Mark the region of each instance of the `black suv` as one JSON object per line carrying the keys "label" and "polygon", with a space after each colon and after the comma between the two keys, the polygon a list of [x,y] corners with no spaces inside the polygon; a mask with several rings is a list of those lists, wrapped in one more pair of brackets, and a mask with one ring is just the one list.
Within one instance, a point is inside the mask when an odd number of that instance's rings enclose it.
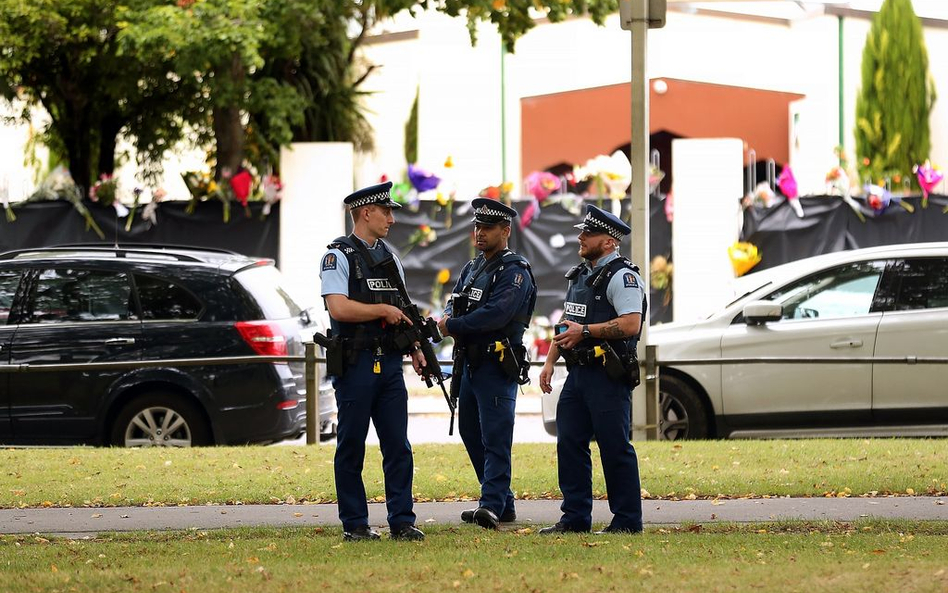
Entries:
{"label": "black suv", "polygon": [[[313,323],[281,286],[281,277],[272,260],[253,259],[236,253],[195,248],[130,245],[111,247],[101,245],[56,247],[0,253],[0,364],[38,367],[47,364],[157,360],[258,355],[302,355],[301,333],[313,330]],[[249,364],[35,372],[0,372],[0,444],[87,444],[129,446],[178,446],[270,442],[301,436],[306,425],[305,386],[302,363],[257,363]],[[333,437],[335,406],[330,389],[320,389],[320,425],[324,438]]]}

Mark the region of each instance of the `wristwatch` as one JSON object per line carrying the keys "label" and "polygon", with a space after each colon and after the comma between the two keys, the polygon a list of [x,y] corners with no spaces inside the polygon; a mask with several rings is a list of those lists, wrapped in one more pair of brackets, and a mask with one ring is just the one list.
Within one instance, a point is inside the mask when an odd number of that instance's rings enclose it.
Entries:
{"label": "wristwatch", "polygon": [[583,339],[587,339],[591,337],[591,333],[588,325],[583,325],[582,331],[582,335]]}

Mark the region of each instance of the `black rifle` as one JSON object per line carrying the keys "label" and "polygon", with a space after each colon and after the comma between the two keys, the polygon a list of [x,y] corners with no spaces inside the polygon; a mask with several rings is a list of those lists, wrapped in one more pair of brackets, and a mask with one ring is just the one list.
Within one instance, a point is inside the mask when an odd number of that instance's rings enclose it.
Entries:
{"label": "black rifle", "polygon": [[426,364],[422,367],[421,376],[429,389],[436,382],[442,390],[450,412],[449,435],[453,435],[453,429],[456,406],[455,402],[450,396],[444,385],[445,379],[441,371],[440,365],[432,344],[442,341],[442,336],[436,322],[430,317],[423,317],[418,308],[412,301],[402,280],[397,265],[392,257],[388,257],[376,264],[382,268],[388,278],[390,285],[397,289],[404,305],[401,309],[407,318],[411,321],[411,325],[404,323],[399,326],[399,336],[395,339],[404,342],[401,346],[411,347],[414,343],[418,343]]}

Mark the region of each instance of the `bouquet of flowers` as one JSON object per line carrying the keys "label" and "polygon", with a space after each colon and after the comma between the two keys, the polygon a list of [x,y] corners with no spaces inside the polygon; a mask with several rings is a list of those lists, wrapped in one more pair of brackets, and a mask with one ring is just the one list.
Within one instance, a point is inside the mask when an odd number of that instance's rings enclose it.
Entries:
{"label": "bouquet of flowers", "polygon": [[589,193],[596,196],[598,201],[598,206],[602,206],[603,197],[607,195],[614,200],[622,199],[631,183],[632,179],[631,163],[622,151],[617,150],[610,156],[600,155],[589,160],[585,165],[574,168],[574,175],[577,181],[589,181]]}
{"label": "bouquet of flowers", "polygon": [[862,222],[866,222],[866,219],[857,203],[853,200],[851,195],[850,178],[843,165],[839,165],[832,168],[826,175],[827,193],[831,195],[835,194],[841,196],[843,201],[847,203]]}
{"label": "bouquet of flowers", "polygon": [[668,261],[666,257],[660,255],[654,257],[650,264],[650,283],[652,288],[663,291],[663,305],[666,306],[671,302],[672,292],[673,264]]}
{"label": "bouquet of flowers", "polygon": [[88,195],[91,201],[99,203],[105,206],[111,206],[116,202],[118,182],[112,175],[103,173],[95,183],[90,187]]}
{"label": "bouquet of flowers", "polygon": [[264,177],[261,183],[265,204],[262,212],[262,216],[268,216],[274,204],[282,198],[282,194],[283,186],[281,181],[278,176],[271,173]]}
{"label": "bouquet of flowers", "polygon": [[519,218],[519,225],[521,230],[525,228],[531,224],[533,220],[539,216],[540,208],[544,201],[546,201],[552,193],[558,191],[562,187],[562,183],[561,179],[552,173],[536,171],[528,175],[524,182],[525,193],[532,197],[532,201],[527,207]]}
{"label": "bouquet of flowers", "polygon": [[421,224],[409,237],[409,244],[405,247],[402,256],[406,255],[416,246],[426,247],[432,243],[437,239],[437,234],[428,224]]}
{"label": "bouquet of flowers", "polygon": [[778,186],[780,190],[786,197],[791,207],[799,218],[804,217],[804,212],[798,198],[798,184],[789,165],[784,167],[777,181]]}
{"label": "bouquet of flowers", "polygon": [[[918,181],[923,193],[922,207],[927,208],[929,195],[944,178],[944,174],[936,166],[932,166],[930,161],[926,160],[924,164],[920,166],[916,165],[914,168]],[[944,210],[948,213],[948,207]]]}
{"label": "bouquet of flowers", "polygon": [[443,302],[444,286],[451,280],[451,272],[447,267],[440,270],[435,278],[432,288],[432,292],[431,303],[433,311],[439,311],[444,308],[445,303]]}
{"label": "bouquet of flowers", "polygon": [[479,192],[478,196],[497,200],[509,205],[511,202],[511,193],[513,189],[513,182],[504,182],[496,186],[489,186],[483,189]]}
{"label": "bouquet of flowers", "polygon": [[[248,218],[250,214],[248,203],[251,199],[258,200],[264,200],[272,205],[279,197],[282,186],[276,177],[269,180],[269,199],[267,195],[267,188],[262,181],[258,182],[253,171],[242,165],[235,174],[225,167],[221,172],[221,178],[219,182],[212,178],[209,172],[205,171],[197,172],[187,172],[182,175],[191,197],[186,213],[192,214],[198,202],[210,199],[219,199],[223,205],[223,220],[226,224],[230,219],[231,202],[237,201],[244,209],[245,214]],[[269,213],[269,208],[265,208],[265,214]]]}
{"label": "bouquet of flowers", "polygon": [[761,261],[762,257],[758,251],[756,246],[747,242],[736,242],[728,248],[728,254],[735,274],[738,278],[746,273]]}
{"label": "bouquet of flowers", "polygon": [[86,230],[93,230],[101,240],[105,238],[104,234],[93,219],[87,207],[83,204],[81,192],[64,165],[59,165],[42,181],[34,192],[26,201],[49,201],[63,199],[68,200],[74,208],[86,220]]}
{"label": "bouquet of flowers", "polygon": [[166,191],[160,187],[152,193],[152,200],[145,207],[142,214],[142,218],[147,221],[152,225],[157,225],[157,207],[158,205],[166,195]]}

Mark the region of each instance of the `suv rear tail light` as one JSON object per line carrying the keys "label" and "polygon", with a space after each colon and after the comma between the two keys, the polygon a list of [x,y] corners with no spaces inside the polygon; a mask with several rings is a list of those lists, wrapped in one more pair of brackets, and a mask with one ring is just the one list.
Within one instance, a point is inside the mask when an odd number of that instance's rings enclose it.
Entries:
{"label": "suv rear tail light", "polygon": [[286,356],[288,352],[286,338],[278,324],[267,321],[241,321],[234,325],[243,338],[253,349],[257,355],[278,356]]}

